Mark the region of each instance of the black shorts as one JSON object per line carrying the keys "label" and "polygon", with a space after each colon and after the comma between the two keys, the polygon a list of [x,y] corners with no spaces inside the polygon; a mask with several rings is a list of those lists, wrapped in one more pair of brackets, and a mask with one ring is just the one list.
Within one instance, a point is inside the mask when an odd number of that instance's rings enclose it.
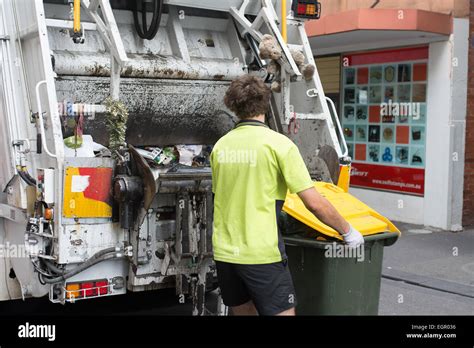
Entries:
{"label": "black shorts", "polygon": [[296,307],[297,303],[292,278],[286,260],[277,263],[256,265],[250,265],[234,264],[216,261],[217,273],[218,281],[224,304],[229,307],[240,306],[252,300],[260,316],[261,315],[270,316],[275,315],[292,308]]}

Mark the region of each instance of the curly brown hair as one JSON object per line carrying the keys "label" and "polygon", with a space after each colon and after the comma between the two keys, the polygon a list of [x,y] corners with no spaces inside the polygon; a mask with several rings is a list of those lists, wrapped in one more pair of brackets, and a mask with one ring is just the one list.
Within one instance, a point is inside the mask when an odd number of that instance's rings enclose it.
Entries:
{"label": "curly brown hair", "polygon": [[241,119],[245,119],[268,113],[270,105],[270,100],[271,90],[264,82],[261,78],[249,75],[245,75],[238,78],[232,82],[225,95],[224,100],[225,105]]}

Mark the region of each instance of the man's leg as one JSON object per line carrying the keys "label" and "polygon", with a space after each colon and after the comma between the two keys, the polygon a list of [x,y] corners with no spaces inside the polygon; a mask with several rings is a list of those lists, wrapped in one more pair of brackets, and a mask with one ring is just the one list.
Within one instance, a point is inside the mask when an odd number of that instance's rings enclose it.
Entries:
{"label": "man's leg", "polygon": [[282,316],[294,316],[297,303],[292,279],[286,261],[271,264],[249,265],[236,265],[236,270],[238,274],[243,281],[253,303],[259,315],[269,316],[273,316],[277,315]]}
{"label": "man's leg", "polygon": [[291,308],[278,314],[276,315],[279,316],[293,316],[297,315],[295,313],[295,308]]}
{"label": "man's leg", "polygon": [[216,261],[217,275],[222,298],[225,305],[229,307],[231,315],[237,316],[244,315],[258,315],[257,311],[245,286],[245,285],[235,270],[235,265],[228,263]]}
{"label": "man's leg", "polygon": [[254,316],[258,315],[258,313],[253,302],[254,301],[249,301],[243,305],[231,307],[231,314],[234,316]]}

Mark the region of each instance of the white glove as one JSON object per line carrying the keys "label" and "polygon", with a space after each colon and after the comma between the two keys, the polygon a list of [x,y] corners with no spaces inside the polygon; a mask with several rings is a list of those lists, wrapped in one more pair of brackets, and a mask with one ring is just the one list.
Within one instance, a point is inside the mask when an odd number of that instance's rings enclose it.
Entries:
{"label": "white glove", "polygon": [[361,233],[355,229],[350,225],[350,229],[348,233],[342,235],[345,242],[350,248],[356,248],[364,244],[364,239]]}

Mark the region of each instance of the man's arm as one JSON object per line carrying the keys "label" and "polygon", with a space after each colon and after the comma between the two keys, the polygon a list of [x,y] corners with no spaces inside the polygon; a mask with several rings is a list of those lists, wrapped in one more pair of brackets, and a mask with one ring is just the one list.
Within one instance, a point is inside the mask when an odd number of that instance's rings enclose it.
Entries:
{"label": "man's arm", "polygon": [[307,209],[311,212],[320,220],[340,233],[348,246],[352,248],[364,244],[364,239],[360,232],[355,229],[343,218],[329,201],[320,195],[318,191],[313,187],[298,193],[299,197],[301,198]]}
{"label": "man's arm", "polygon": [[342,235],[347,234],[350,230],[350,226],[348,222],[343,218],[329,201],[320,195],[318,191],[313,187],[298,193],[299,198],[300,197],[307,209],[325,224],[333,228]]}
{"label": "man's arm", "polygon": [[315,215],[320,220],[340,233],[348,246],[352,247],[356,247],[364,243],[363,236],[347,222],[327,200],[318,193],[314,186],[303,159],[297,147],[293,143],[286,151],[276,151],[278,161],[282,173],[288,188],[291,193],[297,193],[304,203],[307,209]]}

